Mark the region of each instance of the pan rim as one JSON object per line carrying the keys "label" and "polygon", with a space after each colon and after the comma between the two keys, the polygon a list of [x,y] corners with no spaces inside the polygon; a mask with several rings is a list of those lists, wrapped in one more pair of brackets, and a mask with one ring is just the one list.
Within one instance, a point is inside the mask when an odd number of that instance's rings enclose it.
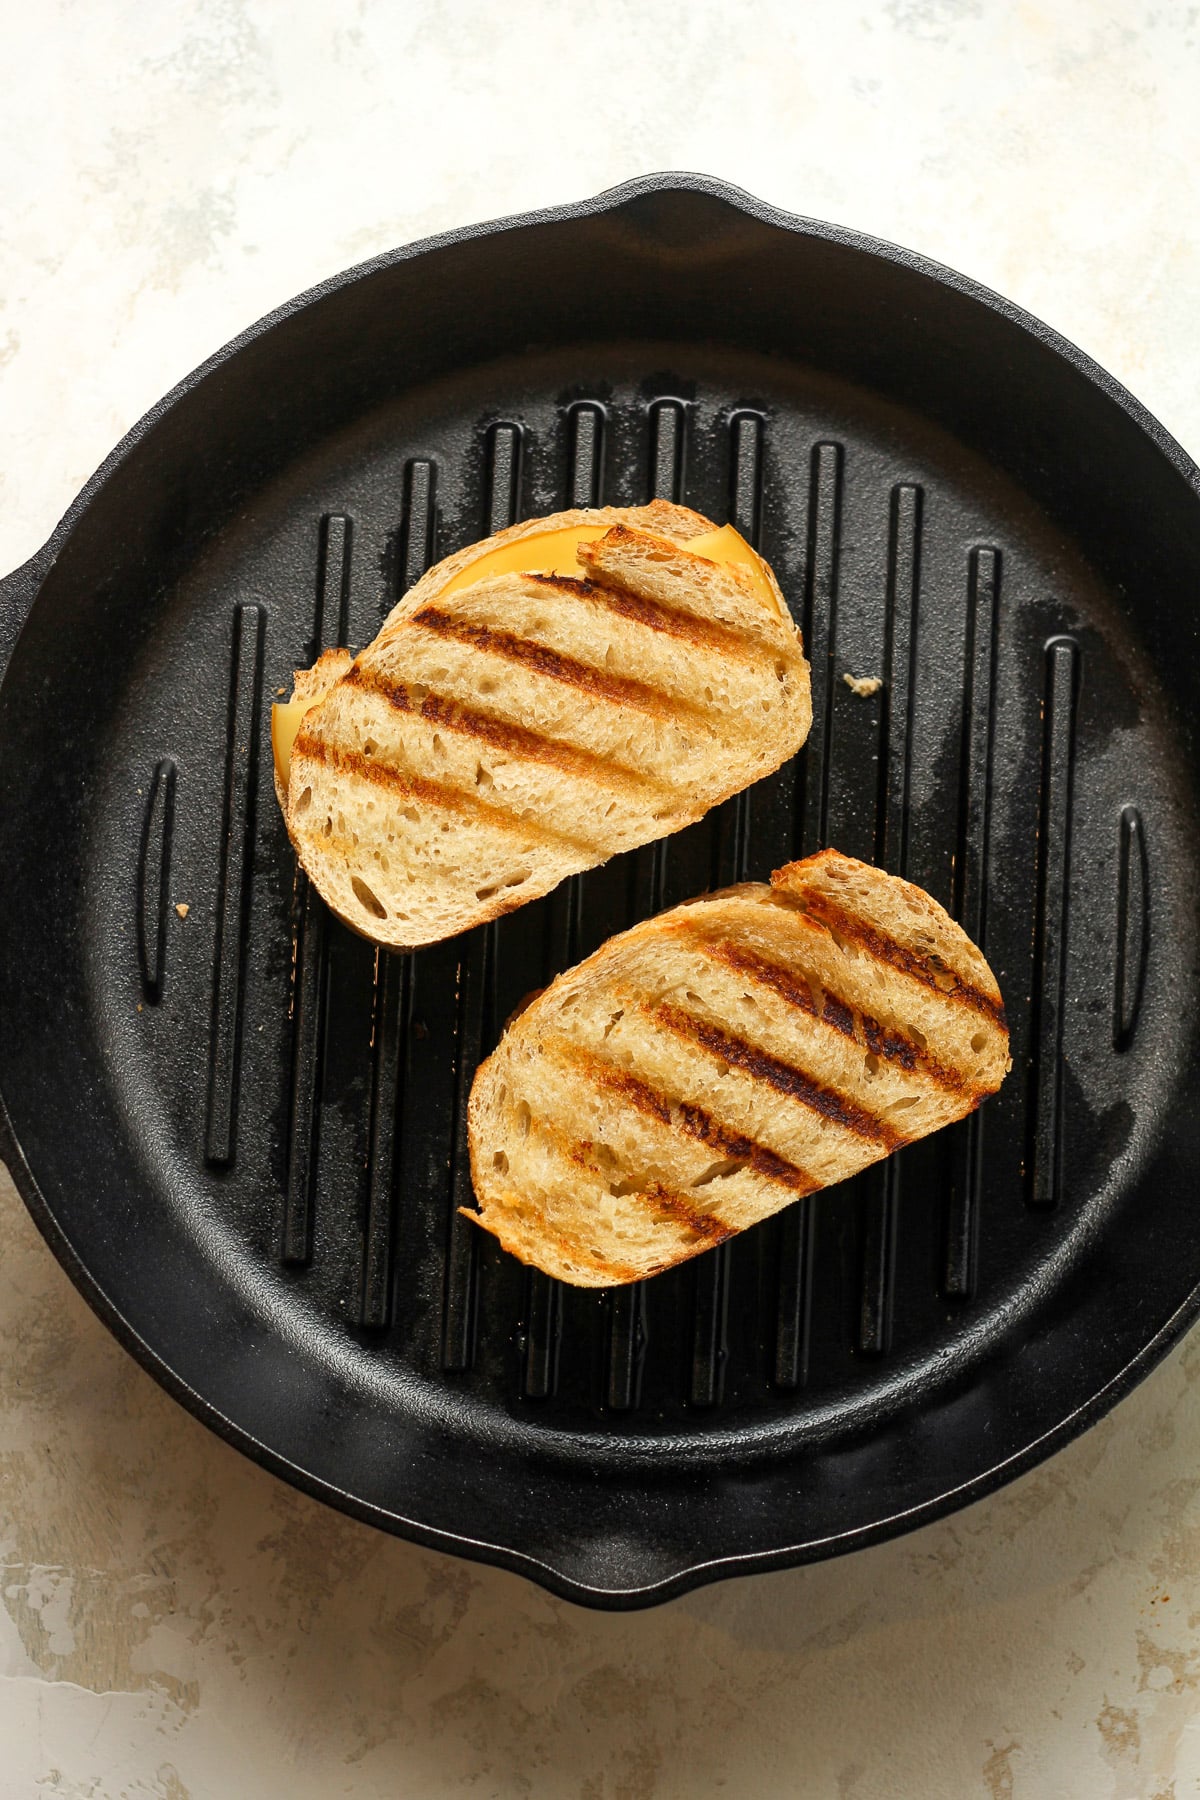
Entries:
{"label": "pan rim", "polygon": [[74,526],[107,481],[147,434],[182,400],[249,345],[308,308],[379,272],[456,245],[530,227],[560,223],[620,210],[647,196],[668,192],[705,194],[763,223],[799,236],[811,237],[874,257],[942,285],[995,313],[1062,358],[1123,411],[1148,436],[1200,498],[1200,466],[1149,409],[1127,387],[1066,335],[987,285],[923,253],[851,227],[784,210],[723,179],[698,173],[665,171],[635,177],[581,201],[567,202],[454,228],[387,250],[324,278],[255,320],[189,371],[135,421],[88,478],[42,546],[0,582],[0,590],[20,577],[33,585],[29,605]]}

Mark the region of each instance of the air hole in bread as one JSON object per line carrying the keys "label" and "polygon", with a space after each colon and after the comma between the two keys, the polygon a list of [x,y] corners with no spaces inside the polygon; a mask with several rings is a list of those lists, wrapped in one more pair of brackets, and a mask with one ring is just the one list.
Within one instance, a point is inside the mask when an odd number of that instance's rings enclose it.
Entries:
{"label": "air hole in bread", "polygon": [[481,677],[477,683],[477,690],[480,695],[488,695],[494,692],[497,684],[494,678],[490,677]]}
{"label": "air hole in bread", "polygon": [[353,891],[361,906],[376,919],[386,919],[388,915],[386,909],[375,893],[361,877],[354,875],[351,882]]}
{"label": "air hole in bread", "polygon": [[531,1109],[527,1103],[522,1102],[517,1109],[516,1118],[518,1130],[522,1138],[528,1137],[531,1125]]}
{"label": "air hole in bread", "polygon": [[306,811],[311,804],[312,798],[312,786],[306,786],[299,795],[291,810],[294,816]]}
{"label": "air hole in bread", "polygon": [[609,1194],[614,1197],[623,1197],[640,1192],[641,1184],[635,1179],[626,1178],[609,1184]]}
{"label": "air hole in bread", "polygon": [[878,1072],[880,1064],[878,1055],[868,1050],[864,1059],[864,1074],[869,1078],[873,1078]]}
{"label": "air hole in bread", "polygon": [[333,821],[332,816],[327,816],[323,828],[323,835],[328,838],[332,836],[333,832]]}
{"label": "air hole in bread", "polygon": [[487,900],[503,889],[515,887],[520,885],[529,879],[531,873],[530,869],[519,869],[512,872],[501,880],[476,890],[476,898],[481,901]]}
{"label": "air hole in bread", "polygon": [[492,1158],[493,1168],[502,1173],[507,1173],[509,1169],[509,1163],[507,1155],[504,1151],[498,1151],[494,1153]]}
{"label": "air hole in bread", "polygon": [[759,1010],[759,1004],[753,995],[747,992],[743,992],[739,997],[741,1004],[746,1006],[755,1011]]}
{"label": "air hole in bread", "polygon": [[913,1025],[908,1025],[908,1034],[919,1049],[923,1051],[927,1048],[927,1039],[924,1033],[920,1029]]}
{"label": "air hole in bread", "polygon": [[775,673],[778,680],[782,682],[786,679],[786,665],[782,662],[778,660],[775,664]]}
{"label": "air hole in bread", "polygon": [[973,1035],[970,1041],[971,1050],[977,1054],[984,1049],[987,1041],[986,1033],[981,1031]]}
{"label": "air hole in bread", "polygon": [[367,757],[373,757],[377,752],[379,747],[377,740],[368,737],[363,746],[363,754]]}
{"label": "air hole in bread", "polygon": [[491,787],[495,784],[490,770],[482,762],[478,762],[475,774],[475,786]]}
{"label": "air hole in bread", "polygon": [[920,1096],[909,1096],[895,1101],[889,1104],[885,1111],[894,1112],[908,1109],[920,1103]]}
{"label": "air hole in bread", "polygon": [[420,814],[417,808],[413,806],[408,806],[401,809],[401,816],[413,823],[418,823],[420,819]]}
{"label": "air hole in bread", "polygon": [[442,738],[439,733],[434,733],[432,739],[432,750],[435,755],[445,755],[445,750]]}
{"label": "air hole in bread", "polygon": [[744,1171],[747,1166],[745,1161],[733,1158],[727,1158],[712,1164],[690,1184],[693,1189],[704,1187],[717,1180],[723,1180]]}
{"label": "air hole in bread", "polygon": [[603,1036],[606,1040],[616,1025],[624,1015],[624,1009],[622,1008],[615,1011],[611,1016],[604,1030]]}

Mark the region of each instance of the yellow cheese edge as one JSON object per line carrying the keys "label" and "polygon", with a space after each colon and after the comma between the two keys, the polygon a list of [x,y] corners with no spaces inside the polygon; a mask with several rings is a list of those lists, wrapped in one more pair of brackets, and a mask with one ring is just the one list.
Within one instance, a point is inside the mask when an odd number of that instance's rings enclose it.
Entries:
{"label": "yellow cheese edge", "polygon": [[307,712],[319,702],[315,699],[301,699],[272,705],[271,728],[272,750],[276,773],[282,789],[286,793],[289,781],[291,753],[303,719]]}
{"label": "yellow cheese edge", "polygon": [[[580,543],[596,540],[601,528],[593,523],[530,535],[487,552],[458,571],[439,592],[440,599],[490,577],[508,573],[533,573],[578,576],[580,569],[576,552]],[[751,570],[775,605],[775,600],[763,574],[761,559],[731,524],[689,539],[682,547],[717,564],[742,566]],[[271,734],[274,763],[282,790],[287,791],[292,749],[305,714],[320,701],[313,699],[292,700],[272,706]]]}

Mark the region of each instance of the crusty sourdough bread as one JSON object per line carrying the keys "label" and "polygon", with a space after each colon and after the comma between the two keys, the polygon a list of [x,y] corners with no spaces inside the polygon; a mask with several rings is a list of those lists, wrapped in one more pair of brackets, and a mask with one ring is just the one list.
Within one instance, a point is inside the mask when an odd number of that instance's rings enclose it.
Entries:
{"label": "crusty sourdough bread", "polygon": [[655,1274],[968,1113],[999,1086],[1010,1065],[1003,1002],[985,958],[937,903],[915,886],[833,851],[825,851],[779,870],[768,884],[746,884],[673,909],[611,939],[589,959],[563,974],[516,1018],[476,1075],[469,1102],[469,1137],[478,1222],[518,1257],[575,1286],[608,1286]]}
{"label": "crusty sourdough bread", "polygon": [[[717,563],[687,550],[688,540],[716,529],[699,514],[658,500],[644,507],[574,511],[523,523],[443,561],[425,575],[393,610],[375,641],[356,657],[333,651],[297,680],[297,696],[322,693],[295,738],[283,811],[298,857],[327,903],[353,928],[385,946],[415,946],[452,935],[542,895],[572,873],[684,827],[795,754],[812,720],[808,671],[797,632],[771,571]],[[486,551],[537,533],[595,522],[596,542],[582,545],[580,576],[501,574],[444,593],[448,583]]]}

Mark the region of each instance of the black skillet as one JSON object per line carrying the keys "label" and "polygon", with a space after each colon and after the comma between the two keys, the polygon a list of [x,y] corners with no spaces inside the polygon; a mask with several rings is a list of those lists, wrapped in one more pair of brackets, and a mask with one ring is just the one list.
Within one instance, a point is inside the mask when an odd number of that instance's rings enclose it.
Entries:
{"label": "black skillet", "polygon": [[[308,1491],[403,1536],[510,1567],[590,1605],[642,1606],[719,1576],[820,1558],[911,1528],[994,1488],[1079,1433],[1151,1368],[1200,1308],[1196,768],[1200,505],[1196,469],[1153,419],[1073,347],[1008,303],[918,256],[780,213],[712,179],[669,174],[641,180],[582,204],[446,235],[340,275],[258,324],[185,381],[116,448],[41,552],[0,589],[0,1146],[41,1229],[88,1300],[159,1381],[230,1441]],[[813,668],[816,728],[797,762],[666,845],[620,859],[492,927],[406,958],[376,958],[299,885],[271,789],[267,705],[322,642],[363,643],[424,563],[518,516],[657,493],[680,498],[758,539],[804,628]],[[981,1116],[669,1275],[611,1296],[559,1290],[512,1262],[453,1211],[470,1197],[460,1118],[472,1068],[521,994],[647,911],[828,842],[906,873],[952,907],[986,948],[1009,1005],[1015,1070]],[[874,696],[853,693],[844,675],[884,677]]]}

